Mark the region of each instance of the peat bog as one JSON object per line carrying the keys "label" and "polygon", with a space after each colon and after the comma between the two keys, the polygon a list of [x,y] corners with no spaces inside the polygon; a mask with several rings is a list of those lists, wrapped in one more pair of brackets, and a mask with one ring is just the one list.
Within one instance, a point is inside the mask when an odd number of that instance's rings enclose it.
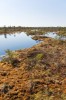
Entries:
{"label": "peat bog", "polygon": [[[25,36],[30,35],[28,36],[31,40],[36,42],[35,40],[40,40],[43,42],[41,42],[36,45],[29,47],[31,48],[26,48],[14,51],[12,51],[8,50],[6,53],[7,56],[4,57],[2,61],[0,61],[0,99],[3,100],[66,100],[66,36],[66,28],[64,27],[45,27],[39,28],[41,27],[34,28],[36,27],[31,28],[19,27],[7,27],[3,28],[0,28],[0,34],[3,34],[4,31],[4,34],[8,33],[7,37],[9,37],[10,33],[10,30],[13,35],[14,35],[13,33],[18,31],[21,32],[26,32]],[[19,33],[19,37],[22,39],[21,35]],[[28,44],[30,44],[29,40],[28,40]],[[36,39],[34,40],[31,39],[31,38]],[[7,39],[9,38],[5,38]],[[27,43],[26,44],[23,45],[26,45]],[[49,34],[50,33],[52,34]],[[33,36],[30,36],[31,35]]]}

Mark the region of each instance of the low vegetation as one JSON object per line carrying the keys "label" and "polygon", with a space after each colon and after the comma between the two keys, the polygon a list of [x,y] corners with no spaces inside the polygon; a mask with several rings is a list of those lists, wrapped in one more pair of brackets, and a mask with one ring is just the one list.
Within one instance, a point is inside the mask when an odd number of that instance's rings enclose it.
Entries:
{"label": "low vegetation", "polygon": [[43,42],[42,42],[39,44],[28,49],[20,50],[13,52],[9,50],[6,51],[6,55],[7,55],[0,63],[0,100],[66,100],[66,41],[62,41],[48,38],[43,38]]}
{"label": "low vegetation", "polygon": [[57,34],[66,36],[66,27],[25,27],[17,26],[19,27],[12,26],[8,26],[10,27],[3,26],[5,27],[0,27],[0,34],[5,34],[6,36],[7,32],[9,34],[17,32],[26,32],[27,35],[38,35],[36,34],[41,35],[47,32],[56,32]]}
{"label": "low vegetation", "polygon": [[3,57],[2,62],[6,62],[12,65],[13,67],[18,66],[19,62],[18,57],[17,59],[18,56],[15,52],[10,50],[6,50],[5,53],[6,51],[6,56]]}

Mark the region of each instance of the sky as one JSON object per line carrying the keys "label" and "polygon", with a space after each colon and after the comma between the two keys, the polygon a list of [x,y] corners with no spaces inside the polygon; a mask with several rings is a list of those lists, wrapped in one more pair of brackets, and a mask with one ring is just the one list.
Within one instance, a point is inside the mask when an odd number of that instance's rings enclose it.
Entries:
{"label": "sky", "polygon": [[38,27],[42,26],[40,27],[48,26],[46,27],[51,26],[66,26],[66,0],[0,0],[0,26],[5,26],[3,25],[10,26],[22,26],[33,27],[37,26],[35,27],[40,26]]}

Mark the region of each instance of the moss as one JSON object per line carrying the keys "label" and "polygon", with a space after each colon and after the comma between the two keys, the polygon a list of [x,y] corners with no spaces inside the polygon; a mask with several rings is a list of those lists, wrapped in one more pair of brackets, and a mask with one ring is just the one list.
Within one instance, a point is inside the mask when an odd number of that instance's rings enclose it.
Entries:
{"label": "moss", "polygon": [[[0,98],[2,100],[16,100],[14,99],[21,100],[66,100],[66,94],[63,93],[66,93],[66,42],[62,43],[61,42],[57,40],[51,39],[47,38],[49,39],[44,39],[44,42],[33,47],[28,49],[21,50],[16,52],[14,52],[13,51],[14,55],[9,51],[6,53],[9,55],[9,59],[6,60],[10,62],[11,57],[12,58],[14,58],[20,61],[19,66],[18,68],[13,68],[11,67],[12,65],[8,63],[1,63],[0,61],[0,90],[2,89],[3,84],[7,82],[8,83],[6,91],[8,93],[4,94],[6,93],[0,91]],[[16,64],[17,66],[18,62],[15,60],[13,60],[12,64]],[[5,85],[4,89],[6,87]],[[16,56],[15,54],[16,53]],[[2,99],[1,98],[2,96]]]}
{"label": "moss", "polygon": [[43,58],[43,54],[41,53],[36,55],[36,60],[41,60]]}
{"label": "moss", "polygon": [[38,92],[32,96],[31,96],[30,100],[54,100],[54,96],[50,96],[50,97],[46,95],[41,91],[39,92]]}
{"label": "moss", "polygon": [[61,96],[62,100],[66,100],[66,94],[62,94]]}

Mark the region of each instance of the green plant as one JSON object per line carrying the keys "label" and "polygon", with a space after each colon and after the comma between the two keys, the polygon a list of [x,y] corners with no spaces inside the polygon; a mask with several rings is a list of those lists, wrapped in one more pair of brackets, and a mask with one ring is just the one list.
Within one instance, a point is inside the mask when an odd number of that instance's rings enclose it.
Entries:
{"label": "green plant", "polygon": [[19,62],[18,58],[17,60],[17,55],[12,51],[8,49],[9,50],[4,51],[6,52],[6,56],[4,57],[2,61],[4,62],[8,62],[10,64],[14,66],[18,66],[17,65]]}
{"label": "green plant", "polygon": [[41,60],[43,58],[43,54],[41,53],[36,55],[36,60]]}

